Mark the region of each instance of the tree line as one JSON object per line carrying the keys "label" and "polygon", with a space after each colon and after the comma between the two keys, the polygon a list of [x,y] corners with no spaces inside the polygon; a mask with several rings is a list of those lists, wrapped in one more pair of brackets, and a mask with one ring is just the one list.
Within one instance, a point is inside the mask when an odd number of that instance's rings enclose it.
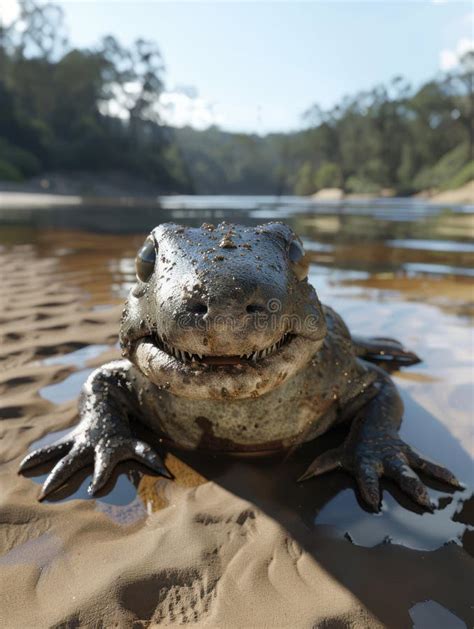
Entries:
{"label": "tree line", "polygon": [[474,178],[474,163],[472,159],[474,102],[473,98],[474,52],[466,53],[455,72],[436,77],[415,90],[402,77],[347,98],[328,111],[315,105],[305,112],[303,129],[295,133],[275,133],[264,136],[224,132],[215,126],[203,131],[172,128],[162,122],[157,104],[165,87],[165,68],[156,43],[139,39],[126,48],[113,36],[107,36],[91,48],[74,48],[67,39],[62,10],[53,4],[36,4],[34,0],[22,0],[19,18],[7,27],[0,25],[0,180],[21,181],[47,172],[78,173],[126,172],[156,186],[160,192],[211,194],[311,194],[322,188],[336,187],[352,193],[376,193],[388,188],[399,194],[411,194],[421,190],[455,188]]}

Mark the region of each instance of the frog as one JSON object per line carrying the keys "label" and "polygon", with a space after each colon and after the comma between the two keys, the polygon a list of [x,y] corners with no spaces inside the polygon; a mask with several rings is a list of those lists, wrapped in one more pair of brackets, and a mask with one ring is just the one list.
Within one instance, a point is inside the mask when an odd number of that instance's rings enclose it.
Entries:
{"label": "frog", "polygon": [[[217,225],[204,223],[200,228],[163,222],[150,232],[136,256],[136,280],[129,292],[121,317],[119,337],[123,357],[99,367],[87,378],[78,400],[79,422],[68,434],[28,454],[20,464],[20,472],[59,459],[50,472],[39,494],[40,501],[59,489],[84,466],[94,466],[88,492],[93,497],[105,487],[118,463],[142,464],[151,472],[173,481],[162,450],[192,450],[207,456],[268,456],[292,452],[303,444],[307,447],[334,426],[345,425],[348,433],[343,443],[318,454],[296,481],[302,482],[339,469],[352,475],[363,505],[376,513],[381,507],[381,478],[390,478],[420,509],[435,509],[419,473],[458,489],[463,486],[451,471],[421,454],[400,438],[399,431],[404,412],[403,403],[390,372],[419,363],[420,358],[395,339],[352,335],[342,317],[332,307],[323,304],[308,278],[311,256],[306,253],[302,239],[284,222],[271,222],[253,227],[223,222]],[[156,438],[157,446],[136,433],[140,425]]]}

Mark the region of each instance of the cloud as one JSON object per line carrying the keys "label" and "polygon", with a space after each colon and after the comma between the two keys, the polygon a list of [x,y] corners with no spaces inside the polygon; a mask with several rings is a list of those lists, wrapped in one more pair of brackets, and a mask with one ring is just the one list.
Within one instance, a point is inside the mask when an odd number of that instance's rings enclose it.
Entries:
{"label": "cloud", "polygon": [[214,105],[208,101],[198,96],[197,92],[194,88],[183,87],[163,93],[160,98],[158,109],[161,119],[170,126],[181,127],[189,125],[197,129],[204,129],[214,125],[218,125],[222,123],[221,117],[217,112]]}
{"label": "cloud", "polygon": [[8,26],[19,17],[20,12],[20,8],[18,0],[0,0],[0,23],[4,26]]}
{"label": "cloud", "polygon": [[[152,111],[156,113],[164,124],[175,127],[191,126],[197,129],[205,129],[213,125],[221,125],[222,117],[217,111],[214,105],[199,96],[195,87],[181,86],[162,93],[159,98],[152,106]],[[101,114],[128,120],[130,109],[133,105],[138,94],[140,87],[137,83],[131,82],[122,86],[115,84],[109,86],[110,98],[99,103],[99,109]]]}
{"label": "cloud", "polygon": [[468,52],[474,51],[474,39],[466,37],[462,37],[458,42],[454,50],[445,49],[440,52],[440,67],[442,71],[448,71],[457,67],[461,58]]}
{"label": "cloud", "polygon": [[454,51],[445,49],[441,51],[440,56],[440,68],[444,71],[448,71],[456,67],[458,63],[458,59],[456,54]]}
{"label": "cloud", "polygon": [[469,24],[471,28],[474,23],[474,11],[471,11],[464,15],[463,21]]}

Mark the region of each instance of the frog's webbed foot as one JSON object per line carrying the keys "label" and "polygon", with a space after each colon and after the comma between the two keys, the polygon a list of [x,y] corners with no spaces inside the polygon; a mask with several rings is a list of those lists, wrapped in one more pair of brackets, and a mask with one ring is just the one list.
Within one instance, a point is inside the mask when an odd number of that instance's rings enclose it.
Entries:
{"label": "frog's webbed foot", "polygon": [[52,444],[38,449],[27,455],[20,464],[20,472],[62,456],[58,463],[54,467],[44,483],[39,499],[43,499],[66,483],[77,471],[90,464],[94,466],[93,478],[88,490],[89,495],[93,495],[104,486],[109,479],[116,465],[121,461],[133,459],[150,468],[155,472],[167,478],[174,478],[165,466],[161,458],[148,444],[131,436],[118,435],[101,438],[94,443],[86,434],[74,431]]}
{"label": "frog's webbed foot", "polygon": [[407,349],[398,341],[392,338],[378,337],[368,337],[352,336],[352,341],[356,355],[365,360],[376,364],[385,369],[386,371],[391,372],[403,367],[408,367],[421,362],[417,354]]}
{"label": "frog's webbed foot", "polygon": [[380,480],[383,475],[394,480],[404,492],[423,508],[430,510],[434,509],[426,488],[414,470],[420,471],[429,476],[457,488],[463,487],[454,475],[447,469],[425,458],[416,452],[397,436],[391,437],[385,435],[383,439],[366,442],[353,443],[349,438],[341,447],[329,451],[321,455],[314,460],[303,475],[297,480],[302,481],[336,469],[343,469],[354,475],[362,498],[374,511],[379,511],[380,505]]}

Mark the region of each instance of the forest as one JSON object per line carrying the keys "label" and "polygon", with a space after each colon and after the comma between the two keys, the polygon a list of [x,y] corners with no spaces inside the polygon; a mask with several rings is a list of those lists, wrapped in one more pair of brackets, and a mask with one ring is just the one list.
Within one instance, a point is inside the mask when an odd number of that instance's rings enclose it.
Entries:
{"label": "forest", "polygon": [[126,48],[111,34],[89,49],[75,47],[69,42],[62,12],[56,4],[37,4],[32,0],[22,0],[19,18],[7,27],[0,24],[0,182],[22,182],[47,173],[62,173],[72,176],[87,172],[99,177],[111,172],[125,173],[147,183],[161,193],[216,194],[289,194],[308,195],[324,188],[342,188],[345,192],[365,194],[390,190],[392,194],[409,195],[424,190],[454,189],[473,179],[474,51],[466,54],[455,71],[438,76],[415,88],[399,77],[344,99],[329,111],[313,105],[302,116],[301,131],[294,133],[253,134],[225,132],[214,126],[204,130],[168,127],[162,120],[157,105],[166,88],[164,63],[157,43],[140,39]]}

